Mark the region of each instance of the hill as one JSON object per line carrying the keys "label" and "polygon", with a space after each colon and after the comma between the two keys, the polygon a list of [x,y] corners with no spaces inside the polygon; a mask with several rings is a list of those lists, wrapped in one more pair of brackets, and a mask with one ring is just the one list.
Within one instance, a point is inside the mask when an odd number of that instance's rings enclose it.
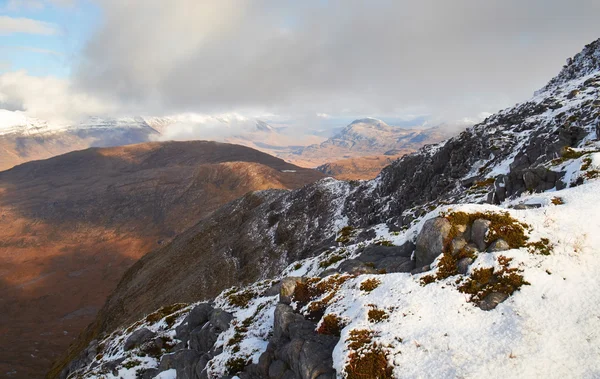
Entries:
{"label": "hill", "polygon": [[94,148],[70,153],[46,160],[29,162],[0,173],[0,258],[3,263],[0,269],[0,321],[0,350],[4,351],[0,365],[0,373],[16,371],[14,377],[38,377],[93,318],[128,267],[147,252],[168,243],[172,237],[182,232],[219,207],[251,191],[274,188],[285,189],[297,188],[321,178],[321,173],[294,166],[272,156],[241,146],[211,142],[195,141],[187,142],[149,143],[112,148]]}

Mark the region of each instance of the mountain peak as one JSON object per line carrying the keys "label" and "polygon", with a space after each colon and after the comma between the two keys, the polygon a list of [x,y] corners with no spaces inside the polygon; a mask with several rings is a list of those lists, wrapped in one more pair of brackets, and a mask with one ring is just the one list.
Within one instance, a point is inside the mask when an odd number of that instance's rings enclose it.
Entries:
{"label": "mountain peak", "polygon": [[351,126],[359,125],[370,126],[378,128],[389,128],[389,125],[387,124],[383,121],[375,118],[367,117],[368,118],[358,119],[349,124],[348,127],[353,127]]}
{"label": "mountain peak", "polygon": [[587,76],[596,72],[600,72],[600,39],[598,39],[593,42],[585,46],[584,49],[573,57],[568,59],[565,65],[557,76],[550,80],[548,84],[538,92],[543,92],[556,87],[569,81]]}

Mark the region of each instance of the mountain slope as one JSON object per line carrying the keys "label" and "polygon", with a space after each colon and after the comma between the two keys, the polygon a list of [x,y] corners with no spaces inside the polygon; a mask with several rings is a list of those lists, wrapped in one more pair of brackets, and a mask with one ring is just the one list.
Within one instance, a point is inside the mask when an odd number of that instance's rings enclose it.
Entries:
{"label": "mountain slope", "polygon": [[145,253],[162,245],[222,205],[254,190],[296,188],[321,178],[320,173],[288,164],[281,160],[245,147],[211,142],[195,141],[188,142],[150,143],[113,148],[96,148],[74,152],[47,160],[30,162],[0,173],[0,258],[3,263],[0,269],[0,307],[3,311],[0,317],[0,350],[4,351],[0,365],[1,372],[18,372],[12,377],[38,377],[84,326],[91,321],[126,269]]}
{"label": "mountain slope", "polygon": [[[325,179],[291,193],[268,191],[255,193],[225,206],[178,237],[172,243],[144,257],[129,270],[100,313],[97,320],[70,353],[72,359],[94,338],[108,338],[110,359],[121,356],[122,343],[130,332],[150,322],[140,317],[171,303],[212,299],[229,286],[239,286],[218,296],[214,305],[232,314],[236,323],[220,328],[208,349],[179,344],[173,356],[162,350],[161,371],[179,372],[182,366],[171,360],[188,353],[192,367],[200,367],[200,375],[244,372],[243,376],[264,375],[264,363],[281,365],[295,377],[310,377],[301,361],[276,354],[278,345],[295,355],[288,339],[300,338],[300,347],[309,340],[320,347],[314,351],[334,353],[330,367],[339,373],[364,345],[380,359],[382,347],[389,347],[390,337],[402,343],[402,331],[376,328],[381,333],[351,336],[350,331],[366,327],[365,308],[349,306],[364,277],[327,285],[341,291],[339,297],[321,289],[317,297],[304,286],[304,301],[291,310],[277,304],[267,287],[275,282],[257,280],[303,275],[308,282],[312,276],[333,274],[323,268],[332,267],[341,272],[380,274],[383,289],[414,288],[415,295],[395,292],[367,298],[376,308],[396,304],[394,311],[407,305],[409,323],[431,314],[411,309],[414,302],[429,296],[432,308],[441,305],[454,312],[469,312],[471,297],[446,291],[457,286],[454,275],[442,279],[428,278],[426,282],[440,282],[420,291],[421,278],[441,273],[443,255],[430,265],[410,258],[426,221],[452,209],[468,213],[492,211],[496,216],[480,216],[502,220],[515,229],[521,221],[534,225],[526,236],[536,243],[532,248],[547,253],[545,238],[561,228],[588,233],[598,226],[595,217],[585,227],[575,215],[584,205],[573,200],[580,194],[588,202],[595,202],[599,172],[600,103],[600,39],[587,46],[549,84],[528,101],[493,115],[456,137],[404,157],[383,170],[375,180],[357,184]],[[539,280],[538,266],[564,274],[565,281],[581,263],[573,262],[561,268],[558,263],[570,259],[574,248],[590,266],[581,285],[592,282],[598,267],[591,262],[598,253],[593,243],[548,239],[562,250],[553,258],[540,261],[527,259],[528,246],[505,236],[513,245],[485,254],[487,244],[479,248],[474,265],[460,281],[474,281],[478,267],[487,270],[492,266],[499,272],[516,268],[500,258],[499,250],[523,265],[534,292],[523,291],[526,301],[540,294],[545,282]],[[428,367],[438,376],[457,375],[478,377],[478,367],[486,370],[494,365],[462,366],[449,360],[454,356],[471,354],[462,340],[449,339],[460,344],[455,352],[446,345],[437,346],[426,336],[433,324],[426,322],[423,328],[407,331],[416,346],[400,348],[410,362],[424,355],[415,349],[429,349],[446,362],[434,367],[421,357],[409,378]],[[311,300],[322,313],[333,313],[354,327],[342,329],[342,340],[313,336],[316,325],[309,325]],[[510,207],[530,208],[573,201],[574,208],[565,208],[570,218],[561,221],[543,220],[546,209],[520,214],[512,212],[508,222],[500,212]],[[391,247],[401,255],[387,257],[402,262],[401,269],[391,263],[378,267],[383,258],[373,253],[354,271],[343,263],[379,246]],[[503,320],[497,312],[475,316],[480,320],[513,322],[512,312],[533,311],[531,307],[520,308],[510,301],[500,309],[511,314]],[[508,341],[524,349],[534,339],[513,340],[522,336],[514,335],[485,358],[512,355]],[[72,361],[63,375],[81,368],[94,378],[93,359],[83,356]],[[593,360],[580,360],[573,350],[565,360],[588,363],[579,372],[593,378],[600,370]],[[158,317],[156,328],[179,340],[185,338]],[[598,329],[597,320],[586,318],[577,331],[585,334]],[[478,347],[494,340],[504,329],[500,328],[474,343]],[[185,329],[187,311],[172,315],[173,324]],[[569,284],[548,305],[555,306],[574,289]],[[548,312],[531,313],[531,325],[541,325]],[[555,201],[552,192],[536,198],[525,193],[563,190]],[[416,274],[383,274],[379,269],[409,270]],[[582,308],[563,308],[574,321]],[[137,324],[110,337],[110,332],[138,320]],[[470,203],[495,203],[501,207],[462,205]],[[599,347],[596,335],[588,341],[592,350]],[[389,368],[398,376],[403,376],[402,365]],[[475,229],[473,219],[463,225],[465,231]],[[143,367],[156,367],[158,360],[148,360]],[[294,332],[281,322],[298,323]],[[389,317],[400,323],[402,312]],[[156,277],[164,278],[160,286],[152,284]],[[381,378],[391,375],[384,364]],[[93,343],[87,347],[86,354],[96,351]],[[559,334],[562,340],[569,339],[569,331]],[[290,295],[283,282],[281,295]],[[513,294],[504,288],[497,296]],[[52,374],[57,375],[62,367],[58,364]],[[385,355],[384,362],[397,364]],[[432,343],[421,346],[422,338]],[[454,330],[445,330],[453,339]],[[589,290],[584,295],[596,299]],[[169,316],[167,309],[158,316]],[[552,374],[552,365],[544,367]],[[332,371],[318,371],[330,376]],[[219,227],[228,224],[226,232]]]}

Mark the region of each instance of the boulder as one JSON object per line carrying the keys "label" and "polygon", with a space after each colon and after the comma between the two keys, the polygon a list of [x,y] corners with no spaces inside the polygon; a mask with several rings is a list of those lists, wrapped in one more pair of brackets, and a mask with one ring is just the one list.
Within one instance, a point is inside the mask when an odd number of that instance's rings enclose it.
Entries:
{"label": "boulder", "polygon": [[233,319],[233,315],[220,309],[215,309],[211,314],[209,321],[213,326],[219,330],[219,333],[229,328],[229,324]]}
{"label": "boulder", "polygon": [[437,257],[443,253],[444,242],[448,237],[451,230],[451,224],[446,218],[440,217],[436,217],[425,222],[422,229],[417,237],[415,254],[416,262],[416,267],[422,267],[431,264]]}
{"label": "boulder", "polygon": [[127,351],[132,349],[152,339],[157,335],[153,332],[146,328],[141,329],[137,330],[130,335],[127,339],[124,344],[124,350]]}
{"label": "boulder", "polygon": [[414,262],[411,258],[415,248],[415,244],[408,242],[400,246],[386,246],[372,245],[365,247],[361,253],[356,259],[368,265],[373,266],[376,272],[383,270],[388,273],[399,272],[410,272],[414,267]]}
{"label": "boulder", "polygon": [[487,311],[495,309],[497,305],[505,301],[509,297],[507,294],[499,292],[492,292],[485,297],[478,305],[480,309]]}
{"label": "boulder", "polygon": [[279,297],[279,302],[286,304],[290,304],[292,300],[292,297],[298,283],[304,282],[304,279],[300,277],[287,277],[282,279],[280,284]]}
{"label": "boulder", "polygon": [[191,332],[189,338],[189,348],[201,353],[205,353],[211,350],[217,340],[219,335],[221,331],[213,326],[209,321],[203,326],[198,327]]}
{"label": "boulder", "polygon": [[[346,273],[353,275],[374,274],[378,273],[377,269],[371,265],[361,261],[357,259],[348,259],[340,264],[337,269],[334,270],[334,272]],[[328,272],[323,272],[323,278],[325,275]],[[331,272],[328,274],[332,274],[333,272]]]}
{"label": "boulder", "polygon": [[487,250],[487,252],[495,252],[509,250],[510,246],[506,241],[502,239],[498,239],[491,244],[490,245]]}
{"label": "boulder", "polygon": [[176,338],[182,341],[187,343],[189,337],[189,333],[196,328],[205,324],[209,319],[213,311],[213,307],[207,303],[202,303],[193,308],[185,319],[176,328]]}
{"label": "boulder", "polygon": [[268,371],[269,379],[281,379],[284,375],[288,369],[288,365],[284,362],[280,360],[274,360],[270,365]]}
{"label": "boulder", "polygon": [[481,219],[476,219],[473,223],[471,230],[471,239],[475,244],[480,251],[484,251],[487,245],[486,242],[486,237],[490,227],[491,223],[489,220]]}
{"label": "boulder", "polygon": [[452,255],[455,255],[460,251],[467,246],[468,242],[462,237],[457,237],[452,240],[451,247],[452,251]]}
{"label": "boulder", "polygon": [[466,275],[470,266],[473,262],[473,259],[466,257],[468,258],[463,258],[458,261],[457,264],[457,270],[459,274]]}
{"label": "boulder", "polygon": [[191,349],[184,349],[171,354],[163,355],[158,368],[159,372],[163,372],[172,369],[176,370],[177,379],[196,379],[196,366],[202,355],[196,351]]}
{"label": "boulder", "polygon": [[303,320],[303,317],[300,315],[295,313],[293,309],[288,305],[279,303],[276,307],[274,313],[274,317],[273,336],[276,341],[282,338],[289,338],[289,326],[292,324]]}

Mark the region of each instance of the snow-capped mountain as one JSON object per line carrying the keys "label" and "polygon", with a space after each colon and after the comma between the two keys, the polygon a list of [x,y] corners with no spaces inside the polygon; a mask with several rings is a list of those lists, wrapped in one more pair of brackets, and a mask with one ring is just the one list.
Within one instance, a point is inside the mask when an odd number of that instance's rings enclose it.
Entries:
{"label": "snow-capped mountain", "polygon": [[[599,260],[600,118],[600,39],[586,46],[555,77],[530,100],[500,112],[445,142],[425,147],[392,163],[373,181],[347,182],[325,179],[295,191],[256,191],[219,209],[167,245],[144,256],[126,275],[105,305],[95,324],[84,333],[68,358],[54,368],[51,376],[94,378],[177,378],[344,378],[493,377],[595,378],[600,376]],[[369,120],[368,128],[386,127]]]}

